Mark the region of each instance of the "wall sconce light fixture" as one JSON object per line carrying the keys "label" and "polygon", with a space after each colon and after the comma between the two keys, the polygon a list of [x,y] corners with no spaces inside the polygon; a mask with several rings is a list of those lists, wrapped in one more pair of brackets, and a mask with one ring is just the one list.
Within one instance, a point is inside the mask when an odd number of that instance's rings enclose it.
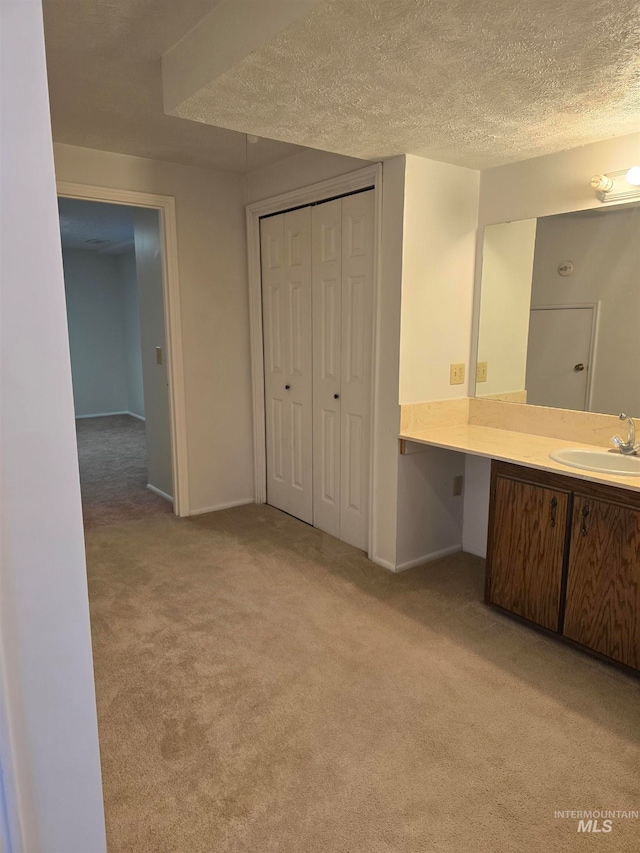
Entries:
{"label": "wall sconce light fixture", "polygon": [[640,166],[634,166],[628,169],[610,173],[594,175],[591,180],[591,185],[601,202],[610,202],[634,199],[640,199]]}

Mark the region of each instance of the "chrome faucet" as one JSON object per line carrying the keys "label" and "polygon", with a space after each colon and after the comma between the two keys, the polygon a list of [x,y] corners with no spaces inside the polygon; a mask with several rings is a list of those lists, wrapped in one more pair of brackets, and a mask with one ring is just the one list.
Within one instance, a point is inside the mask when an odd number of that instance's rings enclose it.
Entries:
{"label": "chrome faucet", "polygon": [[618,436],[616,435],[612,437],[612,442],[621,453],[625,455],[636,455],[640,449],[640,442],[636,443],[635,427],[633,419],[625,413],[621,413],[618,418],[622,421],[627,421],[628,429],[628,435],[626,443]]}

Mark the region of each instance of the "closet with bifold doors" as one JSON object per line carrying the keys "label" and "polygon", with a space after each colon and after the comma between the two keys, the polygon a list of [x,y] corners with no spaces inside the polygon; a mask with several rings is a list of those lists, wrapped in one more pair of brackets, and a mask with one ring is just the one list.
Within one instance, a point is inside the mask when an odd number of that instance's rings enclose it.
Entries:
{"label": "closet with bifold doors", "polygon": [[373,322],[374,192],[369,190],[260,219],[264,362],[267,490],[266,502],[363,550],[368,550],[369,525]]}

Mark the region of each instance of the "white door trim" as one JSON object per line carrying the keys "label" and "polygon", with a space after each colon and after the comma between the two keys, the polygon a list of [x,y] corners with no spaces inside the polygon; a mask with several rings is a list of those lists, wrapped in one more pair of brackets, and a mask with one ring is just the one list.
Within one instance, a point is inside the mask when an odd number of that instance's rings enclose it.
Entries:
{"label": "white door trim", "polygon": [[163,255],[163,272],[164,312],[167,342],[167,358],[174,495],[174,512],[179,516],[190,515],[188,480],[184,378],[181,317],[180,308],[177,240],[175,202],[174,197],[126,190],[87,185],[63,181],[57,181],[57,194],[63,197],[149,208],[158,210],[164,250]]}
{"label": "white door trim", "polygon": [[585,400],[585,411],[592,411],[593,397],[593,380],[597,351],[597,341],[601,301],[596,302],[582,303],[570,303],[530,305],[530,312],[534,310],[575,309],[593,309],[591,336],[589,351],[589,363],[588,367]]}
{"label": "white door trim", "polygon": [[376,523],[373,496],[375,492],[375,470],[374,461],[376,457],[377,433],[375,422],[376,402],[376,379],[379,373],[377,361],[377,333],[379,326],[379,290],[381,214],[382,206],[382,163],[375,163],[353,172],[249,204],[246,208],[249,295],[253,416],[254,466],[255,503],[266,503],[266,454],[265,447],[266,435],[264,401],[264,372],[260,249],[260,218],[269,215],[369,188],[374,189],[375,229],[373,292],[374,314],[373,347],[371,441],[369,537],[368,556],[372,556]]}

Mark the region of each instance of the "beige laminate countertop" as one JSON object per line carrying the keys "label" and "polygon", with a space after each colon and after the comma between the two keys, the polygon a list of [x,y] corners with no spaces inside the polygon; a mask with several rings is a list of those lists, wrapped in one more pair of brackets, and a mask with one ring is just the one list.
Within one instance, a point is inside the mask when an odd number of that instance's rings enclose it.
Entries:
{"label": "beige laminate countertop", "polygon": [[439,447],[557,473],[592,482],[606,484],[640,492],[640,476],[618,476],[573,468],[554,461],[549,456],[549,452],[563,448],[580,448],[603,451],[609,448],[599,446],[477,425],[467,424],[458,426],[434,427],[401,433],[399,437],[407,441]]}

